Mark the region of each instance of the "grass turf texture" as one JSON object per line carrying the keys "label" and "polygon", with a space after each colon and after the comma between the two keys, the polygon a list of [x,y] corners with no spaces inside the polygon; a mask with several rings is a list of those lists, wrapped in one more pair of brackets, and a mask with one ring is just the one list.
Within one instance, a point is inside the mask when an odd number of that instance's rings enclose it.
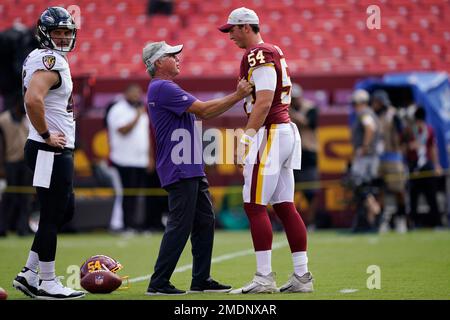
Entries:
{"label": "grass turf texture", "polygon": [[[315,292],[310,294],[268,294],[260,295],[195,294],[173,297],[162,296],[152,297],[144,295],[148,285],[148,279],[133,282],[128,290],[119,290],[107,295],[95,294],[87,294],[85,300],[115,299],[119,300],[162,299],[190,300],[194,299],[235,300],[262,300],[357,299],[450,299],[450,231],[440,231],[424,230],[403,234],[389,233],[378,235],[355,235],[334,231],[320,231],[309,234],[308,245],[309,268],[315,279]],[[97,254],[106,254],[120,261],[124,267],[118,274],[128,275],[131,279],[151,274],[158,252],[162,234],[140,235],[126,237],[101,233],[90,233],[75,235],[60,235],[58,241],[57,264],[57,275],[65,276],[64,285],[70,275],[66,271],[69,265],[80,265],[89,256]],[[228,232],[216,231],[213,257],[221,257],[212,266],[212,277],[222,283],[231,284],[235,288],[241,287],[252,279],[255,271],[255,259],[249,232]],[[20,238],[12,235],[0,240],[0,286],[8,291],[9,299],[30,299],[12,288],[12,280],[24,264],[32,241],[32,237]],[[288,278],[292,271],[290,251],[284,233],[274,233],[274,243],[279,245],[272,251],[273,270],[277,275],[277,285],[281,286]],[[189,289],[191,277],[191,265],[190,243],[188,243],[177,266],[177,270],[172,277],[172,284],[181,289]],[[379,266],[381,273],[381,289],[368,289],[366,285],[368,279],[372,274],[367,272],[367,268],[372,265]],[[353,288],[347,294],[340,291]],[[237,251],[240,256],[232,257]]]}

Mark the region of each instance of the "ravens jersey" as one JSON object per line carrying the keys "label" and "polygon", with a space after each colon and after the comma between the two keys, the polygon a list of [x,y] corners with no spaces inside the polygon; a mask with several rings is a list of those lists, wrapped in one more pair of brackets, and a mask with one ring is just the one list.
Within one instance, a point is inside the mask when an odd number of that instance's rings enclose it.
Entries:
{"label": "ravens jersey", "polygon": [[[35,72],[40,70],[49,71],[53,71],[57,73],[59,79],[58,83],[49,90],[44,100],[45,110],[45,118],[50,132],[60,132],[64,134],[67,142],[66,148],[74,148],[75,136],[75,123],[73,113],[73,102],[72,95],[73,85],[69,65],[65,57],[55,51],[47,49],[36,49],[28,55],[24,62],[22,71],[24,96],[32,77]],[[33,126],[30,124],[30,128],[28,139],[34,140],[40,142],[45,142]]]}

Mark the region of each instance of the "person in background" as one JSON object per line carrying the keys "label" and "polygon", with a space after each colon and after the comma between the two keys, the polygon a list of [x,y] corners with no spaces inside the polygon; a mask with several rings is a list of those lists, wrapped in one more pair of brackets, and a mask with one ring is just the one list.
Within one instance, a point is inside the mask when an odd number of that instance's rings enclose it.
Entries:
{"label": "person in background", "polygon": [[[406,214],[406,192],[407,170],[404,162],[401,145],[401,137],[403,130],[403,126],[400,118],[397,114],[396,108],[392,106],[387,92],[383,90],[377,90],[372,94],[371,101],[371,106],[378,117],[381,129],[381,148],[379,175],[383,182],[383,186],[380,191],[378,198],[382,211],[385,207],[385,194],[394,194],[396,205],[396,212],[390,218],[392,226],[395,221],[397,231],[402,233],[407,231]],[[395,215],[396,221],[393,220]]]}
{"label": "person in background", "polygon": [[379,156],[377,150],[377,146],[380,140],[380,125],[375,114],[369,106],[370,97],[368,92],[362,89],[358,89],[352,93],[352,103],[356,116],[356,118],[352,126],[352,136],[353,156],[350,171],[351,179],[355,189],[356,209],[356,214],[353,226],[353,232],[377,231],[377,217],[380,213],[381,209],[375,197],[374,181],[378,177],[379,163]]}
{"label": "person in background", "polygon": [[[1,155],[5,169],[7,186],[16,187],[27,187],[31,184],[32,178],[32,174],[25,164],[24,155],[24,147],[28,134],[28,123],[26,118],[22,94],[17,94],[14,100],[12,108],[1,113],[0,116],[0,137],[3,141],[5,148]],[[30,232],[28,224],[28,218],[30,213],[32,197],[30,193],[25,190],[18,190],[18,192],[9,192],[4,194],[4,198],[2,202],[2,209],[0,213],[0,236],[6,236],[6,232],[13,226],[19,236],[28,235]]]}
{"label": "person in background", "polygon": [[[163,192],[162,194],[152,194],[146,196],[146,208],[144,220],[142,226],[144,230],[151,232],[162,232],[166,229],[163,221],[167,216],[169,210],[168,207],[168,196],[166,195],[161,187],[161,183],[158,176],[155,165],[153,165],[147,169],[147,177],[145,187],[154,190],[158,193]],[[150,120],[150,145],[151,150],[156,150],[156,137],[154,127]],[[156,152],[151,152],[150,158],[151,156],[150,162],[154,164],[156,163]]]}
{"label": "person in background", "polygon": [[[151,144],[149,120],[146,109],[142,101],[142,90],[138,84],[131,84],[126,89],[124,93],[124,97],[112,105],[106,116],[106,120],[108,128],[110,149],[110,160],[119,173],[123,192],[122,206],[123,216],[123,231],[128,231],[132,232],[144,228],[138,221],[137,217],[138,199],[138,190],[149,186],[150,173],[155,174],[155,166]],[[161,212],[147,204],[145,211],[149,214],[161,216]]]}
{"label": "person in background", "polygon": [[[435,135],[433,128],[426,123],[426,111],[423,107],[419,106],[414,114],[414,119],[411,126],[406,129],[404,135],[404,145],[410,176],[409,193],[411,216],[410,215],[412,227],[426,226],[437,227],[442,226],[442,218],[438,208],[436,195],[437,193],[437,182],[436,176],[442,175],[443,171],[439,161],[438,152]],[[425,216],[426,220],[421,219],[418,213],[418,199],[422,193],[425,197],[429,207],[429,213]]]}
{"label": "person in background", "polygon": [[300,189],[304,195],[308,203],[308,208],[303,210],[303,214],[306,218],[308,229],[314,229],[316,214],[318,207],[318,203],[317,190],[314,185],[320,180],[317,168],[317,156],[318,144],[317,137],[318,115],[318,108],[313,102],[303,97],[303,91],[300,85],[294,83],[291,92],[292,98],[289,113],[292,122],[296,124],[301,135],[302,149],[302,155],[301,170],[294,170],[294,178],[296,183],[300,183],[301,187]]}
{"label": "person in background", "polygon": [[174,0],[148,0],[147,11],[148,16],[159,14],[165,15],[169,15],[173,14]]}

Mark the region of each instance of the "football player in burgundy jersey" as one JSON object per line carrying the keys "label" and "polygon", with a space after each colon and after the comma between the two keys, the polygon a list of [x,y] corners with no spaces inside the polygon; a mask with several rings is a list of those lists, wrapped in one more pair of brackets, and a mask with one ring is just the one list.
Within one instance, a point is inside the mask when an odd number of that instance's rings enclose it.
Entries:
{"label": "football player in burgundy jersey", "polygon": [[[240,48],[245,49],[240,68],[240,78],[244,78],[254,85],[253,93],[246,98],[244,106],[248,121],[240,142],[247,149],[242,159],[245,183],[243,189],[244,208],[250,222],[251,234],[256,255],[257,271],[252,281],[247,285],[231,292],[236,294],[274,292],[313,292],[313,278],[307,267],[307,237],[305,225],[293,202],[294,198],[294,182],[293,169],[300,169],[301,161],[301,139],[297,128],[290,120],[288,110],[291,98],[291,84],[286,61],[281,50],[278,46],[264,42],[259,32],[259,18],[253,10],[242,7],[231,12],[227,23],[218,29],[225,33],[229,33],[229,37]],[[271,265],[272,227],[266,208],[268,204],[272,205],[277,215],[283,223],[292,254],[294,272],[285,285],[278,289],[275,280]]]}

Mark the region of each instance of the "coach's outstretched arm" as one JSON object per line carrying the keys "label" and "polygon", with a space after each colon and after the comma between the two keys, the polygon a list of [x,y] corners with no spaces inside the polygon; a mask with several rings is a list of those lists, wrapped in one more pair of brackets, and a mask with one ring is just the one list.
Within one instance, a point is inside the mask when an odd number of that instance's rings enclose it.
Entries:
{"label": "coach's outstretched arm", "polygon": [[244,79],[241,79],[238,84],[237,88],[235,92],[225,97],[204,102],[197,100],[187,109],[187,111],[194,114],[201,119],[208,119],[213,118],[223,113],[231,108],[236,103],[250,94],[252,90],[252,85]]}
{"label": "coach's outstretched arm", "polygon": [[63,148],[66,144],[66,139],[62,133],[50,133],[45,119],[44,99],[50,89],[59,83],[59,78],[57,73],[52,71],[36,71],[33,75],[25,94],[24,99],[26,110],[31,123],[36,130],[44,139],[48,145],[55,147]]}

